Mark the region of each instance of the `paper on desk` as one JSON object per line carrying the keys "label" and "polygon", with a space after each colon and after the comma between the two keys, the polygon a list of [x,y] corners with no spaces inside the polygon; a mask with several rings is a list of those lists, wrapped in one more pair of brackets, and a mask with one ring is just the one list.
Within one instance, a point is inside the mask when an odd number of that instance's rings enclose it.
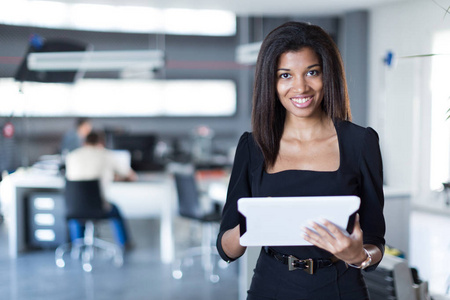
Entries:
{"label": "paper on desk", "polygon": [[309,227],[308,223],[312,221],[318,222],[322,219],[327,219],[343,229],[347,228],[347,224],[350,216],[359,209],[360,203],[360,198],[356,196],[319,196],[315,197],[268,197],[242,198],[238,200],[238,210],[246,217],[246,232],[241,236],[240,241],[241,245],[246,246],[279,246],[312,245],[302,238],[303,234],[302,227]]}

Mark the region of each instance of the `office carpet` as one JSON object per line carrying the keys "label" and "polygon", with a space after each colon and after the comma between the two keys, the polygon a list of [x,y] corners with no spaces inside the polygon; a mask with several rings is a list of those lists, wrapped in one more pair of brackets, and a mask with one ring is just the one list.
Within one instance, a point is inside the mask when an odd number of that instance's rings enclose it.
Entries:
{"label": "office carpet", "polygon": [[[212,283],[205,279],[200,265],[200,261],[194,260],[194,264],[184,269],[184,276],[178,281],[171,276],[172,266],[160,263],[159,236],[159,220],[145,219],[147,220],[133,220],[128,223],[135,247],[126,253],[124,265],[120,268],[115,267],[108,261],[99,257],[95,260],[91,274],[84,272],[78,260],[73,260],[69,257],[65,268],[61,269],[54,264],[54,251],[50,249],[37,250],[29,251],[20,255],[17,259],[10,259],[8,255],[7,224],[0,225],[0,299],[11,300],[142,300],[152,299],[167,300],[183,299],[202,300],[229,300],[238,299],[238,278],[237,263],[231,264],[225,269],[217,268],[221,280],[217,283]],[[189,227],[184,222],[174,226],[177,239],[176,246],[176,253],[193,243],[190,235],[185,232]],[[101,226],[101,231],[108,239],[109,228]]]}

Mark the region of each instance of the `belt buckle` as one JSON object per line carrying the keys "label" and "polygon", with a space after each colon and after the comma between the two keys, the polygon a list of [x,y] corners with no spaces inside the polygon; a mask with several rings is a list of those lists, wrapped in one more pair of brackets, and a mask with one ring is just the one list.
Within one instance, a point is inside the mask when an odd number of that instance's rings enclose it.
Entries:
{"label": "belt buckle", "polygon": [[305,263],[305,268],[302,270],[311,275],[314,271],[314,268],[313,259],[310,258],[308,259],[301,260],[292,255],[289,255],[288,258],[288,263],[289,271],[300,269],[299,267],[295,266],[295,263],[301,262]]}

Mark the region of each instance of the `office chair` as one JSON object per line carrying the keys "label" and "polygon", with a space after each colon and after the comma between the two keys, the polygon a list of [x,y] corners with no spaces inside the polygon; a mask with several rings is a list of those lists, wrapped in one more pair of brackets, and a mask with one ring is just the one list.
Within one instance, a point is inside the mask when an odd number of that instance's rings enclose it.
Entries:
{"label": "office chair", "polygon": [[81,254],[83,270],[89,273],[92,269],[91,262],[94,256],[95,250],[103,250],[112,257],[114,264],[119,267],[123,265],[123,254],[121,248],[117,245],[113,243],[105,241],[95,237],[95,222],[100,220],[107,219],[102,208],[102,198],[100,190],[99,180],[79,181],[72,181],[66,180],[64,192],[65,200],[65,206],[66,220],[75,219],[85,226],[84,237],[76,239],[70,243],[66,243],[59,246],[55,252],[55,262],[58,267],[63,268],[66,264],[63,257],[66,252],[70,251],[72,258],[78,258]]}
{"label": "office chair", "polygon": [[216,205],[214,210],[209,212],[204,212],[201,203],[201,194],[198,189],[193,170],[173,170],[172,173],[174,177],[178,198],[178,211],[180,216],[192,220],[196,221],[201,223],[202,231],[202,241],[201,246],[186,249],[181,256],[177,259],[173,265],[172,276],[176,279],[181,279],[183,275],[181,268],[185,260],[192,259],[196,256],[201,256],[202,260],[202,265],[206,279],[214,283],[218,282],[220,279],[218,275],[214,273],[214,257],[219,255],[215,245],[215,238],[218,226],[221,220],[220,208]]}

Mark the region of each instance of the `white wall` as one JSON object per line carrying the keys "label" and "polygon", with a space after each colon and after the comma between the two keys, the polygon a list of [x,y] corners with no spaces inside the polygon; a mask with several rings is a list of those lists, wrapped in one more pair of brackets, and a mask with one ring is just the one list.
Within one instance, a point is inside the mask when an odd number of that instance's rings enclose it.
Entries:
{"label": "white wall", "polygon": [[[433,34],[438,31],[450,29],[450,15],[444,16],[445,11],[430,0],[413,0],[395,4],[383,5],[370,10],[369,43],[369,110],[368,115],[369,125],[379,131],[384,162],[385,181],[388,186],[409,190],[417,195],[420,186],[428,186],[429,179],[428,170],[429,166],[430,122],[429,112],[431,108],[430,82],[431,58],[399,58],[405,56],[432,53],[432,46]],[[383,58],[390,49],[397,59],[393,66],[389,68],[383,64]]]}

